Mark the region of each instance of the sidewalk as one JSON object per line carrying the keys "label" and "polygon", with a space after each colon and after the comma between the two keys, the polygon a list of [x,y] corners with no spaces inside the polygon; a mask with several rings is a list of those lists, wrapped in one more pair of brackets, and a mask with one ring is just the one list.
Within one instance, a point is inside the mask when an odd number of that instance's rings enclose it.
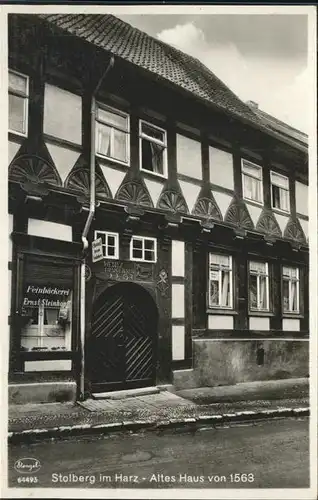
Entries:
{"label": "sidewalk", "polygon": [[222,425],[232,422],[276,417],[309,415],[308,394],[308,379],[288,379],[277,381],[244,383],[235,385],[210,388],[202,388],[180,391],[176,394],[165,391],[159,393],[116,400],[87,400],[82,403],[58,403],[15,405],[9,407],[9,438],[11,442],[18,442],[37,438],[64,437],[72,435],[143,429],[151,429],[158,430],[181,427],[193,430],[202,425]]}

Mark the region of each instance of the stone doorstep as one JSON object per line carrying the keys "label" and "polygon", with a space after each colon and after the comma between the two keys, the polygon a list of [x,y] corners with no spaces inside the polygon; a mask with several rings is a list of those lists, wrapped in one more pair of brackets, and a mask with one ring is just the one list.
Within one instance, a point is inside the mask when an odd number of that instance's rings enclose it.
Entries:
{"label": "stone doorstep", "polygon": [[125,431],[131,432],[143,430],[147,430],[162,431],[170,429],[178,429],[183,428],[186,432],[190,431],[195,431],[203,426],[210,425],[215,428],[231,423],[253,422],[254,420],[279,419],[289,417],[306,417],[310,415],[310,407],[302,408],[288,408],[272,410],[244,411],[234,413],[219,415],[200,415],[197,417],[190,417],[172,418],[168,420],[162,420],[156,421],[155,419],[127,421],[99,424],[82,424],[67,426],[62,426],[46,429],[30,429],[14,432],[8,432],[8,438],[9,442],[22,442],[26,440],[35,440],[39,437],[45,439],[49,438],[53,439],[88,434],[106,434],[112,432]]}
{"label": "stone doorstep", "polygon": [[160,392],[160,388],[153,386],[154,387],[139,388],[135,389],[115,391],[100,393],[93,393],[92,398],[96,400],[110,399],[111,400],[117,400],[146,395],[157,394]]}

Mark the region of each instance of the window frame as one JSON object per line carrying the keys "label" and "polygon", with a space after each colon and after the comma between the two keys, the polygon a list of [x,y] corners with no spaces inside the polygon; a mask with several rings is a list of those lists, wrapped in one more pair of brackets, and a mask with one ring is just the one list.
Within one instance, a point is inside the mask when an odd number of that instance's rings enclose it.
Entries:
{"label": "window frame", "polygon": [[[263,181],[263,167],[251,161],[244,158],[241,158],[241,167],[242,183],[243,199],[250,202],[254,203],[260,206],[264,206]],[[246,196],[244,178],[245,176],[250,177],[260,182],[261,189],[260,190],[261,196],[261,200],[260,201],[249,198]],[[246,166],[250,166],[259,170],[261,174],[260,178],[258,178],[245,172],[244,171],[244,163],[249,164]]]}
{"label": "window frame", "polygon": [[[300,290],[300,271],[299,267],[286,264],[282,264],[281,269],[281,275],[282,297],[282,312],[283,316],[295,316],[299,317],[301,313]],[[288,281],[289,295],[288,299],[289,301],[289,305],[290,307],[291,295],[291,283],[296,281],[297,301],[297,311],[287,310],[284,309],[284,293],[283,284],[284,280]],[[297,271],[297,277],[293,279],[292,277],[284,277],[283,270],[284,268],[293,269]]]}
{"label": "window frame", "polygon": [[[118,260],[119,258],[119,233],[107,231],[99,230],[95,230],[94,233],[94,240],[98,239],[102,233],[105,237],[106,244],[102,244],[103,252],[103,258],[106,259]],[[108,255],[108,237],[110,236],[115,238],[115,255]]]}
{"label": "window frame", "polygon": [[[96,102],[95,125],[95,143],[96,155],[101,158],[103,158],[115,163],[126,166],[130,166],[130,116],[127,112],[109,105],[103,103],[99,101]],[[127,161],[123,161],[119,159],[108,156],[104,154],[98,150],[98,143],[97,124],[105,125],[113,130],[115,129],[125,133],[126,135],[126,145]],[[98,118],[98,110],[101,109],[122,117],[126,118],[127,122],[127,131],[106,122]],[[114,139],[113,132],[111,132],[110,142],[111,144],[111,149]]]}
{"label": "window frame", "polygon": [[[270,183],[271,203],[271,208],[275,211],[276,211],[280,212],[284,214],[288,213],[289,215],[291,209],[290,204],[290,181],[289,177],[282,174],[274,170],[270,170]],[[278,187],[278,188],[288,192],[288,208],[287,210],[280,208],[274,207],[273,202],[273,193],[272,186],[274,186]],[[277,175],[277,176],[287,180],[288,182],[288,189],[286,189],[276,184],[272,180],[272,174]]]}
{"label": "window frame", "polygon": [[[130,242],[130,249],[129,256],[131,261],[140,262],[145,262],[155,264],[157,261],[157,239],[152,237],[143,236],[137,235],[132,235]],[[145,250],[144,243],[147,239],[149,242],[149,240],[154,242],[154,260],[149,260],[144,258]],[[133,257],[133,243],[134,239],[136,239],[142,241],[142,257],[140,258]]]}
{"label": "window frame", "polygon": [[10,119],[10,115],[9,102],[8,105],[8,132],[23,137],[28,137],[29,117],[29,102],[30,96],[29,92],[30,88],[30,77],[25,74],[9,68],[8,71],[8,78],[10,73],[14,74],[21,77],[25,78],[26,82],[26,95],[22,92],[15,90],[11,90],[9,82],[8,80],[8,100],[10,94],[20,97],[24,99],[24,115],[23,119],[25,127],[25,132],[21,132],[10,129],[9,125]]}
{"label": "window frame", "polygon": [[[271,313],[270,290],[270,270],[268,261],[263,261],[255,259],[248,259],[248,278],[247,282],[248,296],[248,309],[251,314],[260,313]],[[257,308],[251,307],[250,294],[250,279],[251,273],[253,276],[257,276]],[[260,287],[259,285],[261,276],[265,276],[266,280],[266,292],[267,308],[259,308],[260,298]],[[255,271],[251,272],[250,265],[253,262],[259,264],[265,264],[265,274],[259,273]]]}
{"label": "window frame", "polygon": [[[217,252],[208,252],[208,284],[207,303],[208,309],[211,310],[233,311],[234,307],[234,286],[233,279],[234,281],[233,264],[233,259],[232,255],[224,254]],[[211,304],[210,289],[210,285],[211,281],[210,277],[211,265],[211,255],[224,256],[229,257],[229,264],[230,264],[229,268],[221,265],[213,264],[218,267],[219,279],[218,281],[219,285],[219,304],[215,305]],[[223,268],[229,271],[230,281],[230,306],[226,306],[220,305],[220,301],[221,285],[220,287],[222,276],[222,268]]]}
{"label": "window frame", "polygon": [[[167,148],[168,150],[167,135],[167,131],[161,127],[158,126],[143,119],[139,119],[139,168],[141,172],[145,172],[151,175],[166,179],[168,175]],[[145,169],[142,168],[142,139],[146,139],[158,145],[164,146],[163,155],[163,172],[162,174]],[[142,125],[144,124],[153,128],[160,131],[164,133],[164,142],[155,139],[142,132]]]}

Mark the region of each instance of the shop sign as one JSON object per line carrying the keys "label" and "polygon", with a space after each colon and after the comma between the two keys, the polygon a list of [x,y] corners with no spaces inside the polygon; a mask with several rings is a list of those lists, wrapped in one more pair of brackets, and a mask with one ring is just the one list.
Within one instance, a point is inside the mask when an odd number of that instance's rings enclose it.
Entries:
{"label": "shop sign", "polygon": [[68,308],[70,301],[69,299],[71,291],[69,288],[62,288],[57,286],[51,285],[42,285],[26,284],[22,304],[23,307],[38,307],[42,305],[49,308]]}
{"label": "shop sign", "polygon": [[92,242],[92,262],[94,263],[99,261],[103,259],[104,258],[103,253],[102,238],[98,238]]}

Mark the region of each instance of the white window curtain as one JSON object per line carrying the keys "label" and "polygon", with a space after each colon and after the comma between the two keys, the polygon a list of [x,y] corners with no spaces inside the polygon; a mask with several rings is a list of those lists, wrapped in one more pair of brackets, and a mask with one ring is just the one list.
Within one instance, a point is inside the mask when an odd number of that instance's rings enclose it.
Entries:
{"label": "white window curtain", "polygon": [[223,271],[222,274],[222,284],[221,303],[220,305],[226,307],[230,306],[230,287],[229,272]]}

